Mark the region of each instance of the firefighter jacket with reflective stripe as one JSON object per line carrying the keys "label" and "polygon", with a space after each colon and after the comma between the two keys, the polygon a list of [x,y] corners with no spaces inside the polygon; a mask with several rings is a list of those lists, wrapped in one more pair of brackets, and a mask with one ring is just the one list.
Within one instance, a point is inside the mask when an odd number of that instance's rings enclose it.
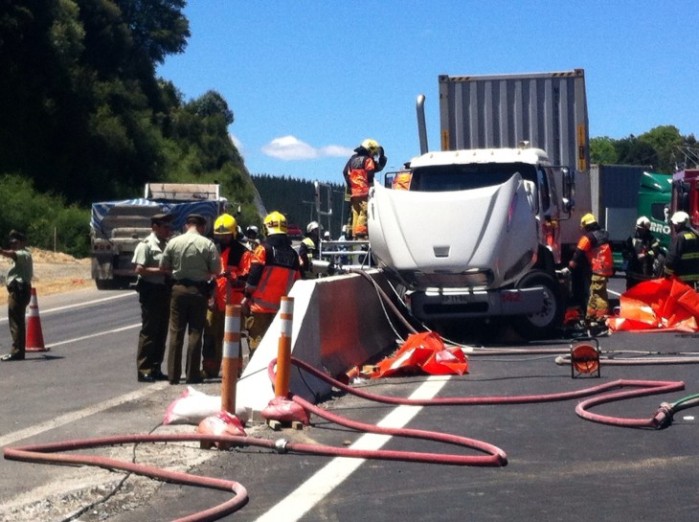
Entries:
{"label": "firefighter jacket with reflective stripe", "polygon": [[380,156],[377,164],[366,149],[360,147],[354,150],[356,153],[350,157],[343,170],[343,175],[352,197],[360,197],[367,198],[369,189],[373,183],[375,173],[381,171],[384,167],[387,161],[386,156]]}
{"label": "firefighter jacket with reflective stripe", "polygon": [[295,281],[301,278],[300,263],[299,257],[285,234],[274,234],[254,250],[245,292],[251,301],[250,308],[251,312],[266,313],[276,313],[280,308],[281,297],[287,296]]}
{"label": "firefighter jacket with reflective stripe", "polygon": [[675,275],[684,282],[689,283],[699,281],[699,237],[695,231],[685,228],[678,231],[671,244],[665,266],[665,273],[668,275]]}
{"label": "firefighter jacket with reflective stripe", "polygon": [[612,252],[608,237],[608,232],[604,230],[599,229],[587,232],[579,239],[574,257],[576,261],[579,256],[585,255],[591,268],[593,274],[609,277],[613,275],[613,263]]}
{"label": "firefighter jacket with reflective stripe", "polygon": [[249,272],[252,258],[252,253],[247,247],[236,241],[221,251],[221,273],[227,275],[216,278],[216,289],[214,297],[216,308],[220,311],[225,311],[225,306],[227,303],[234,304],[240,304],[244,296],[245,281]]}

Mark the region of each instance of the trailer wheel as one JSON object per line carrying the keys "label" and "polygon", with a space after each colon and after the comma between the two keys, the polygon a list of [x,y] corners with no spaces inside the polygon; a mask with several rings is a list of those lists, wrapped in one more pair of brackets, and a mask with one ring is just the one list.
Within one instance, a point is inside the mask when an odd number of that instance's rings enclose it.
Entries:
{"label": "trailer wheel", "polygon": [[518,281],[517,288],[524,288],[543,287],[545,292],[544,305],[539,312],[523,316],[514,317],[513,326],[518,334],[528,340],[551,338],[561,324],[564,313],[564,304],[561,292],[555,279],[543,271],[534,271],[527,274]]}

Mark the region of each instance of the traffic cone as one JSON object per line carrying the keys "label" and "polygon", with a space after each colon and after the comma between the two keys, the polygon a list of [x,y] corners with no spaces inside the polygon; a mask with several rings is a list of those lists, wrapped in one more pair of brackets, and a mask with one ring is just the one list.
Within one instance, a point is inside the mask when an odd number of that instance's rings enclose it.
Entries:
{"label": "traffic cone", "polygon": [[31,288],[31,297],[28,309],[26,329],[26,343],[25,351],[30,352],[41,352],[48,351],[44,344],[44,342],[39,313],[38,302],[35,288]]}

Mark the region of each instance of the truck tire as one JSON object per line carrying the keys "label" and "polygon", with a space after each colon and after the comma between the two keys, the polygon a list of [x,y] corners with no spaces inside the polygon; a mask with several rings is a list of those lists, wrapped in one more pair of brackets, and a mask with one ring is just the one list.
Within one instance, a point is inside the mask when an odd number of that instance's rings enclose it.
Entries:
{"label": "truck tire", "polygon": [[110,290],[115,288],[113,279],[97,279],[95,280],[96,288],[99,290]]}
{"label": "truck tire", "polygon": [[527,340],[544,339],[552,337],[561,325],[565,307],[561,291],[556,280],[548,274],[542,271],[533,271],[522,277],[517,283],[517,288],[530,288],[540,286],[545,288],[545,299],[544,306],[540,312],[523,316],[514,317],[513,326],[518,334]]}

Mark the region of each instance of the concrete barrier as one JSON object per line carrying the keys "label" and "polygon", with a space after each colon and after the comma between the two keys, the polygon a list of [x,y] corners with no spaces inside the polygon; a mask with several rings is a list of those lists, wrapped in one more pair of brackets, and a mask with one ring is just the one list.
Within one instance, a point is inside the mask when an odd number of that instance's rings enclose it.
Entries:
{"label": "concrete barrier", "polygon": [[[291,355],[334,376],[345,372],[354,366],[363,364],[371,358],[395,347],[396,335],[391,327],[379,298],[372,284],[360,275],[351,274],[296,282],[289,295],[294,299]],[[274,395],[272,384],[267,374],[267,368],[271,360],[276,358],[281,325],[281,321],[277,316],[245,369],[237,387],[237,405],[259,411],[266,407]],[[331,389],[327,383],[292,368],[291,374],[290,391],[311,401],[316,401],[330,393]],[[380,271],[368,271],[369,275],[382,286],[386,286],[385,278]]]}

